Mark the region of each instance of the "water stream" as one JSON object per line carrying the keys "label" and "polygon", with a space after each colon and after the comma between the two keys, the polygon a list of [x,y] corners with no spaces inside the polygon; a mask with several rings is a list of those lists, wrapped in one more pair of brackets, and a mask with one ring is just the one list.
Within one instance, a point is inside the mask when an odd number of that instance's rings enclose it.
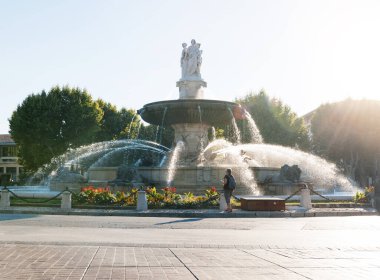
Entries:
{"label": "water stream", "polygon": [[175,174],[177,169],[177,165],[181,152],[184,150],[185,146],[183,142],[182,141],[178,141],[173,151],[172,152],[169,162],[168,168],[167,183],[168,186],[171,186],[174,178],[175,178]]}
{"label": "water stream", "polygon": [[229,112],[230,112],[232,119],[231,117],[231,121],[233,136],[233,140],[236,144],[240,144],[241,142],[241,138],[240,131],[238,127],[233,113],[231,109],[232,108],[229,108]]}
{"label": "water stream", "polygon": [[261,134],[255,122],[248,111],[245,111],[245,116],[250,134],[251,139],[251,143],[259,143],[257,144],[263,143],[263,139]]}

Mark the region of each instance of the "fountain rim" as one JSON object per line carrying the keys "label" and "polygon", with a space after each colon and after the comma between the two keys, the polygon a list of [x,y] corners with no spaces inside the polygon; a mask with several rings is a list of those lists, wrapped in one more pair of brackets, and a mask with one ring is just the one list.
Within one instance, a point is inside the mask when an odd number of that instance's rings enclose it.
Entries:
{"label": "fountain rim", "polygon": [[[221,120],[220,124],[226,124],[235,116],[232,112],[237,110],[239,111],[244,110],[240,104],[233,102],[220,100],[206,99],[176,99],[174,100],[166,100],[154,102],[146,104],[140,109],[137,112],[142,118],[146,122],[157,125],[170,125],[184,123],[200,123],[201,121],[197,111],[201,111],[207,115],[207,112],[213,111],[215,116],[210,119],[203,119],[203,124],[215,125]],[[169,123],[166,118],[163,123],[160,122],[166,115],[167,110],[169,115],[171,110],[183,111],[180,115],[182,116],[182,120],[173,118]],[[214,113],[218,110],[226,111],[230,111],[232,115],[220,118],[220,114],[217,118],[218,113]],[[184,112],[189,109],[190,109],[197,113],[191,118],[183,117],[189,114]],[[155,114],[155,117],[154,117],[150,114]]]}
{"label": "fountain rim", "polygon": [[170,99],[172,100],[167,100],[157,101],[145,104],[139,111],[147,107],[164,104],[172,104],[191,103],[215,103],[219,104],[228,105],[234,106],[241,107],[241,105],[237,103],[229,101],[220,100],[212,99]]}

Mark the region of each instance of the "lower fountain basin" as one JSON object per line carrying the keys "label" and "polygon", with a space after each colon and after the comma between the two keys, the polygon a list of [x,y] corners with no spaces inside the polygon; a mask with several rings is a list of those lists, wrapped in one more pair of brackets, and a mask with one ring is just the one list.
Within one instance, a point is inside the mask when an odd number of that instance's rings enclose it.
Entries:
{"label": "lower fountain basin", "polygon": [[180,100],[174,100],[162,101],[146,104],[143,108],[138,111],[143,120],[151,124],[169,126],[174,124],[187,123],[200,123],[201,119],[204,124],[207,124],[212,126],[229,124],[233,116],[238,119],[243,115],[243,110],[238,103],[217,100],[197,99],[184,99]]}

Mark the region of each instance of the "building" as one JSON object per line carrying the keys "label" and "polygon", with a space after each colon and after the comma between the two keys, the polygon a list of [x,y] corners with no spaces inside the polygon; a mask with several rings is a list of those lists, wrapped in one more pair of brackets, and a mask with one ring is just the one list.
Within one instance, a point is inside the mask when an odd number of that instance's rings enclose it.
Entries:
{"label": "building", "polygon": [[10,175],[12,181],[17,181],[22,168],[22,166],[18,163],[17,150],[16,144],[13,140],[9,134],[0,134],[0,175],[2,174],[6,174]]}

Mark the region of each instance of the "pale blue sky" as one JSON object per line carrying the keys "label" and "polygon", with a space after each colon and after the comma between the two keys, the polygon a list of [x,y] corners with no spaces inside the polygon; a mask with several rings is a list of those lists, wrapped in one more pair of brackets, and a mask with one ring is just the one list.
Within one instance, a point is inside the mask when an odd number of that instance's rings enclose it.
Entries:
{"label": "pale blue sky", "polygon": [[205,97],[231,100],[248,92],[264,89],[271,95],[280,98],[301,115],[317,107],[320,103],[339,100],[349,97],[380,99],[380,1],[357,0],[293,1],[193,0],[182,1],[138,0],[134,1],[56,0],[0,0],[0,134],[8,131],[8,119],[15,108],[28,95],[56,85],[66,85],[84,87],[96,98],[100,97],[119,106],[138,109],[146,103],[166,99],[178,98],[178,91],[174,84],[180,75],[179,60],[182,41],[189,42],[193,37],[202,44],[203,54],[202,76],[208,83]]}

